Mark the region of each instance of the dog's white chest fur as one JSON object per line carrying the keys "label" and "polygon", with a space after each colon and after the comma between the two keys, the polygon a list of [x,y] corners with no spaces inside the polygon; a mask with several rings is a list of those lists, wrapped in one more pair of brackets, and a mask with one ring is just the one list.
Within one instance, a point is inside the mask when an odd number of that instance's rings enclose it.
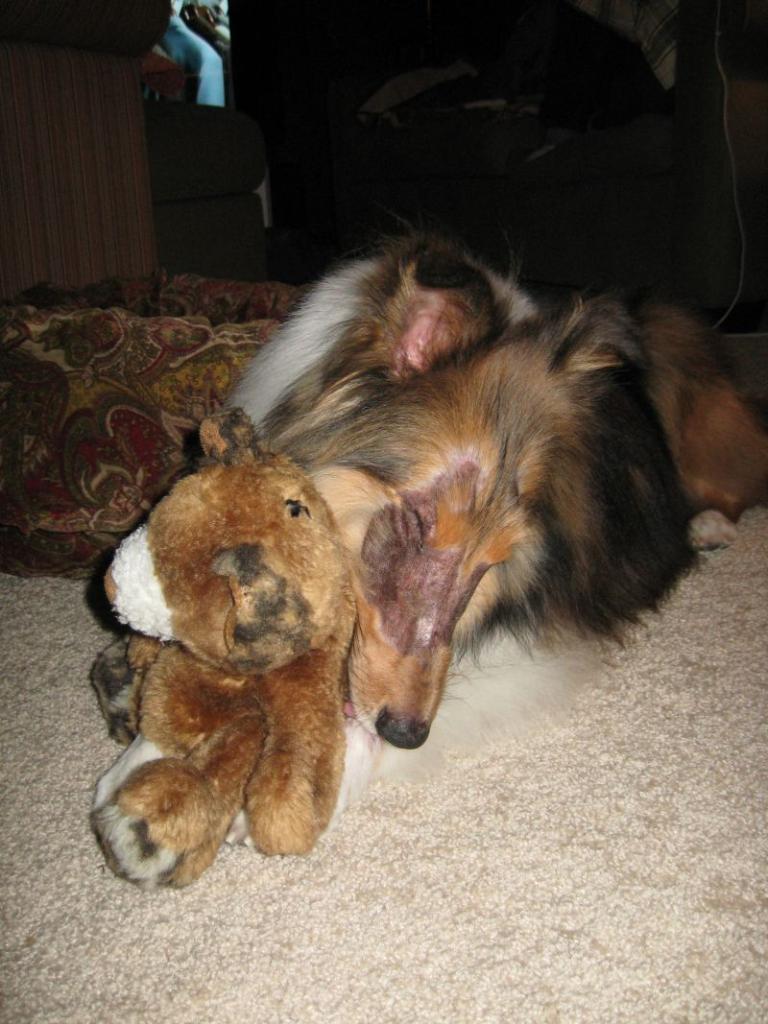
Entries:
{"label": "dog's white chest fur", "polygon": [[398,749],[377,739],[355,722],[348,723],[344,774],[332,823],[336,823],[344,810],[361,796],[373,780],[382,779],[418,782],[437,774],[448,758],[474,754],[510,738],[520,737],[540,723],[563,717],[581,686],[599,673],[600,661],[597,646],[578,641],[556,652],[526,652],[513,637],[503,636],[487,642],[478,658],[467,656],[454,664],[449,676],[446,692],[426,743],[416,750]]}

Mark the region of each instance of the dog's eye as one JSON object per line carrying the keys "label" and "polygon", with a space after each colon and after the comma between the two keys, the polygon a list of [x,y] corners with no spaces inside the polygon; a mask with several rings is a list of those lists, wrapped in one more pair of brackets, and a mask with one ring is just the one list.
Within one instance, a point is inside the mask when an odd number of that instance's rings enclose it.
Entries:
{"label": "dog's eye", "polygon": [[298,518],[302,513],[307,515],[307,517],[312,518],[308,507],[297,500],[293,499],[286,499],[285,504],[292,518]]}

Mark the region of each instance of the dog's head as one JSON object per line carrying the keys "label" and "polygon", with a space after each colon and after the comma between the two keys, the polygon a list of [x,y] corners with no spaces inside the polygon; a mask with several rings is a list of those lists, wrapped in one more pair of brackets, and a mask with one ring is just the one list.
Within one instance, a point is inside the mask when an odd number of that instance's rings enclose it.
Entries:
{"label": "dog's head", "polygon": [[[357,311],[315,375],[298,386],[276,418],[292,436],[287,448],[316,469],[315,480],[332,507],[352,553],[359,624],[350,662],[350,687],[355,712],[364,724],[398,747],[416,747],[425,741],[442,696],[457,624],[490,568],[508,557],[512,537],[519,533],[522,518],[498,491],[496,443],[488,426],[466,416],[465,383],[455,370],[533,310],[528,300],[512,283],[500,278],[442,237],[410,236],[382,248],[353,299]],[[353,413],[340,430],[340,415]],[[493,579],[485,579],[484,589],[493,590]]]}
{"label": "dog's head", "polygon": [[[270,416],[272,437],[312,470],[316,483],[330,504],[352,555],[359,621],[350,664],[351,699],[362,722],[398,747],[415,747],[424,742],[441,699],[454,648],[475,622],[498,612],[500,593],[524,615],[536,613],[530,591],[545,558],[554,559],[545,521],[557,519],[560,550],[569,551],[568,537],[589,534],[584,423],[601,385],[584,383],[639,357],[631,331],[614,308],[581,308],[549,324],[519,290],[450,244],[420,237],[385,248],[357,283],[348,318],[330,350],[307,372]],[[562,573],[582,571],[575,554]]]}

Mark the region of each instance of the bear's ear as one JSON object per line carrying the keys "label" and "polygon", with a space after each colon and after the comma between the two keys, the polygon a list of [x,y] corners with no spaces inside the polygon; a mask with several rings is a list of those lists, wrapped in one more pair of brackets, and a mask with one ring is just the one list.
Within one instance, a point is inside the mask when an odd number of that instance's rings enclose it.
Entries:
{"label": "bear's ear", "polygon": [[263,454],[258,444],[254,427],[246,413],[241,408],[233,408],[211,416],[202,421],[199,430],[199,439],[204,453],[210,458],[228,465],[239,462],[252,461]]}

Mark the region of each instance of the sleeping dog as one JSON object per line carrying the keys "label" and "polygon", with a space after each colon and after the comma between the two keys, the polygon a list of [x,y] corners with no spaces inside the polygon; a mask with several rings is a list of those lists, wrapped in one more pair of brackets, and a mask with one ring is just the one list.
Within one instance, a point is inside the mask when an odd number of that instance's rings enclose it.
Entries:
{"label": "sleeping dog", "polygon": [[[254,360],[231,398],[254,418],[269,442],[309,468],[334,511],[353,561],[359,624],[350,660],[348,714],[366,734],[399,748],[414,749],[425,742],[462,653],[487,649],[489,638],[509,637],[531,651],[545,650],[564,637],[617,637],[644,612],[655,609],[695,559],[694,549],[730,541],[739,514],[768,495],[768,438],[758,410],[735,388],[714,333],[692,315],[666,304],[644,303],[633,309],[612,297],[574,298],[556,312],[543,311],[513,280],[501,277],[449,240],[413,233],[337,268],[308,293],[295,313]],[[515,673],[500,688],[514,690]],[[485,676],[473,663],[468,675]]]}

